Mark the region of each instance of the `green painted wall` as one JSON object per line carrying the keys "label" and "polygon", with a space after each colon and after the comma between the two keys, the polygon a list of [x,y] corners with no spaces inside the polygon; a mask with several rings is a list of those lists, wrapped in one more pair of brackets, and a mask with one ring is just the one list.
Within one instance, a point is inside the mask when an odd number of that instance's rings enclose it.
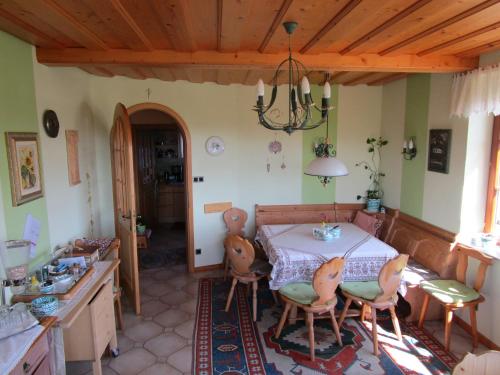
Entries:
{"label": "green painted wall", "polygon": [[406,105],[404,137],[407,139],[411,136],[416,137],[417,156],[412,160],[403,160],[402,178],[400,208],[402,212],[418,218],[422,217],[424,193],[424,180],[426,167],[428,118],[431,78],[430,74],[419,74],[417,75],[410,75],[407,81],[406,96]]}
{"label": "green painted wall", "polygon": [[48,216],[45,198],[41,198],[16,207],[12,206],[11,192],[4,132],[38,132],[38,122],[36,108],[33,69],[32,50],[31,46],[8,34],[0,32],[0,132],[1,136],[0,145],[0,182],[2,190],[3,212],[0,213],[5,218],[7,239],[22,239],[26,215],[30,213],[41,222],[41,232],[37,248],[37,253],[32,262],[33,264],[49,252]]}
{"label": "green painted wall", "polygon": [[[335,202],[335,177],[325,188],[316,177],[308,176],[303,174],[302,179],[302,203],[308,204],[331,203]],[[326,136],[326,124],[315,129],[303,131],[303,170],[315,157],[313,149],[314,143],[319,143],[321,139]],[[333,85],[331,90],[332,96],[332,104],[334,108],[329,115],[329,137],[335,148],[337,147],[338,104],[338,85]],[[312,85],[311,92],[314,100],[321,103],[321,99],[323,90],[322,86]],[[313,119],[316,121],[320,118],[319,112],[315,111]]]}

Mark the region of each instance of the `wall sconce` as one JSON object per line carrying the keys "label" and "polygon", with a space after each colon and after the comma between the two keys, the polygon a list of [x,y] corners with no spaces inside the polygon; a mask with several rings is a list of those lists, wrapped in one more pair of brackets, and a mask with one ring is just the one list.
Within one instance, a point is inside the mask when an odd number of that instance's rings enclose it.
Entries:
{"label": "wall sconce", "polygon": [[403,145],[403,149],[402,153],[405,160],[411,160],[415,158],[417,153],[415,138],[416,137],[411,137],[407,140],[404,140]]}

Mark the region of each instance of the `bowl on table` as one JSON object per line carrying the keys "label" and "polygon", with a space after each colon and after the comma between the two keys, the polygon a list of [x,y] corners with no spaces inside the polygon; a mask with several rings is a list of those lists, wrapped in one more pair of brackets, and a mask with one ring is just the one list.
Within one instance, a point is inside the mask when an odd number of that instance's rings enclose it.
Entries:
{"label": "bowl on table", "polygon": [[43,296],[35,299],[31,302],[31,310],[34,315],[39,318],[41,317],[54,315],[57,311],[58,307],[58,299],[53,296]]}

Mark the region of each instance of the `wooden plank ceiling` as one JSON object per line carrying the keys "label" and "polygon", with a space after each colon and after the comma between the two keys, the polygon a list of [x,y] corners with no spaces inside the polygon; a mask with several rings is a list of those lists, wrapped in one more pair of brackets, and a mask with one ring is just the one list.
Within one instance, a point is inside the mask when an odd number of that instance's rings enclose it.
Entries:
{"label": "wooden plank ceiling", "polygon": [[259,77],[270,83],[277,63],[287,57],[288,37],[281,25],[285,21],[297,21],[299,25],[291,40],[293,56],[303,62],[310,71],[309,78],[314,82],[323,82],[327,71],[332,82],[348,85],[366,84],[379,85],[405,77],[410,72],[456,72],[477,68],[479,54],[500,49],[500,0],[247,0],[0,0],[0,28],[36,46],[38,61],[47,65],[76,66],[91,74],[108,77],[120,75],[138,79],[156,78],[167,81],[184,80],[195,82],[239,83],[254,85]]}

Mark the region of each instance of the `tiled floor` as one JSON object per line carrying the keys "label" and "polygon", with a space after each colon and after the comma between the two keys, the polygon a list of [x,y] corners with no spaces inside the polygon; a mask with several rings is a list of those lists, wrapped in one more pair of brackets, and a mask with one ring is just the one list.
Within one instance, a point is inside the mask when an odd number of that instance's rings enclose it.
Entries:
{"label": "tiled floor", "polygon": [[[198,289],[198,279],[202,277],[221,276],[223,271],[217,271],[206,273],[187,274],[185,265],[179,265],[168,268],[160,268],[141,271],[140,275],[142,298],[142,316],[138,317],[127,306],[124,315],[125,327],[124,331],[118,333],[118,339],[120,354],[119,358],[103,358],[103,373],[107,375],[112,374],[133,375],[137,374],[146,375],[153,375],[157,374],[168,375],[190,374],[192,362],[192,341]],[[459,359],[471,349],[471,337],[457,325],[452,326],[451,350]],[[67,375],[92,375],[91,362],[74,362],[67,364]],[[442,321],[431,321],[425,323],[425,328],[442,342],[444,335],[444,327]],[[487,350],[484,346],[480,345],[477,354]]]}
{"label": "tiled floor", "polygon": [[[185,265],[178,265],[173,267],[141,270],[140,277],[142,312],[142,316],[138,317],[125,305],[124,320],[125,328],[123,332],[118,332],[118,340],[120,355],[116,358],[103,358],[103,374],[144,375],[169,375],[190,374],[192,361],[192,344],[199,278],[222,275],[221,271],[204,273],[188,274]],[[67,375],[92,375],[91,362],[73,362],[67,364]]]}

